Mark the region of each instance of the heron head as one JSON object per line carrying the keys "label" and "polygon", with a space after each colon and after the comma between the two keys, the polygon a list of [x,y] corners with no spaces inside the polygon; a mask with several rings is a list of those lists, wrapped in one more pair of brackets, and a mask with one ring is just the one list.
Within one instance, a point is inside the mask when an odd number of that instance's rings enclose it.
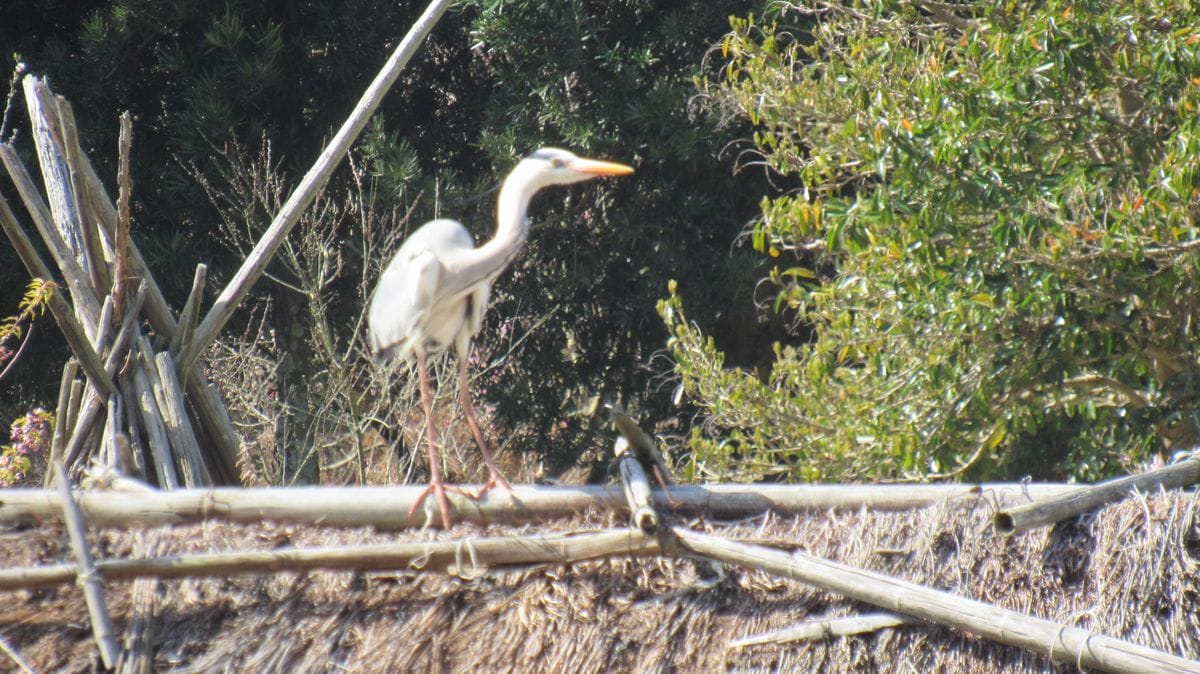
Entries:
{"label": "heron head", "polygon": [[534,152],[521,161],[514,173],[519,171],[528,175],[529,180],[539,188],[552,185],[561,185],[584,181],[598,177],[627,175],[633,173],[634,169],[626,165],[613,162],[582,158],[569,151],[551,147],[543,147]]}

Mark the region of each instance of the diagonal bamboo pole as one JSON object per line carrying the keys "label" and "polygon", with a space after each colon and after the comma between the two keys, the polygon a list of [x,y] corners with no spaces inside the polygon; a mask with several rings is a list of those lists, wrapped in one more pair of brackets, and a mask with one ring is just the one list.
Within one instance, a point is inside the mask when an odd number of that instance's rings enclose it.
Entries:
{"label": "diagonal bamboo pole", "polygon": [[1087,486],[1078,492],[1053,496],[1022,505],[997,511],[993,521],[995,530],[999,533],[1009,535],[1057,522],[1125,498],[1135,491],[1178,488],[1200,483],[1200,454],[1193,455],[1166,467]]}
{"label": "diagonal bamboo pole", "polygon": [[402,70],[449,5],[451,0],[433,0],[417,20],[372,82],[340,129],[284,204],[267,230],[196,329],[191,343],[185,346],[179,361],[183,377],[188,378],[187,371],[213,342],[252,286],[262,274],[277,250],[305,210],[324,186]]}
{"label": "diagonal bamboo pole", "polygon": [[98,573],[88,546],[85,521],[82,513],[72,496],[70,483],[61,463],[54,466],[70,541],[77,560],[77,577],[83,588],[92,624],[92,630],[106,669],[110,670],[117,664],[117,647],[104,596],[102,578]]}
{"label": "diagonal bamboo pole", "polygon": [[[1200,663],[1160,651],[1065,624],[1035,617],[799,552],[789,552],[722,539],[677,526],[671,529],[679,552],[764,571],[803,582],[893,611],[981,636],[990,640],[1019,647],[1049,656],[1051,660],[1113,672],[1200,673]],[[670,554],[672,546],[664,544]]]}

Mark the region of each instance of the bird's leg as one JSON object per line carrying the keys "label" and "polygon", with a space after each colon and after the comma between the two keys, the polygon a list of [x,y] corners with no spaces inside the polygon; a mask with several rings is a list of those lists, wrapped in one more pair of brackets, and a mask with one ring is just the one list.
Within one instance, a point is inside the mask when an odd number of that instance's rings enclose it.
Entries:
{"label": "bird's leg", "polygon": [[493,488],[499,486],[511,492],[512,488],[510,484],[501,474],[492,457],[491,452],[478,424],[472,402],[468,382],[468,367],[466,354],[460,353],[458,358],[460,390],[460,402],[469,426],[480,449],[485,463],[490,473],[488,482],[484,484],[478,494],[480,498]]}
{"label": "bird's leg", "polygon": [[430,484],[420,495],[410,509],[409,516],[411,518],[431,492],[436,496],[441,513],[442,522],[445,529],[450,529],[449,503],[446,493],[446,488],[442,480],[440,456],[436,445],[432,405],[432,398],[427,370],[426,356],[422,353],[418,355],[417,362],[421,397],[426,419],[426,429],[429,453],[430,471]]}

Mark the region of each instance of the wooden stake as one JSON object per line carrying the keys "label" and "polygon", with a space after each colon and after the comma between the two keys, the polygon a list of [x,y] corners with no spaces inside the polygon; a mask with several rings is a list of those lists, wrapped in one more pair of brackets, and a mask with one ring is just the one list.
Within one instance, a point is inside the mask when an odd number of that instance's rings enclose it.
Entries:
{"label": "wooden stake", "polygon": [[185,487],[200,487],[212,485],[212,478],[206,466],[184,403],[184,395],[176,375],[175,365],[170,354],[166,352],[161,352],[154,356],[153,364],[157,370],[157,385],[155,392],[174,450],[179,459]]}
{"label": "wooden stake", "polygon": [[[64,466],[72,467],[83,449],[101,410],[109,400],[119,394],[115,389],[111,394],[102,395],[90,387],[84,395],[86,402],[72,425],[72,435],[65,449]],[[103,365],[105,374],[112,379],[121,363],[128,355],[133,338],[137,331],[138,313],[146,295],[145,286],[139,284],[132,309],[125,317]]]}
{"label": "wooden stake", "polygon": [[1030,616],[869,571],[855,568],[799,552],[788,552],[730,541],[699,533],[677,526],[670,529],[680,549],[700,557],[760,570],[799,581],[929,622],[948,626],[998,642],[1045,654],[1053,660],[1106,671],[1127,672],[1200,673],[1200,663],[1065,624]]}
{"label": "wooden stake", "polygon": [[[159,411],[147,370],[149,366],[142,359],[136,358],[133,367],[133,384],[143,424],[147,432],[147,438],[153,465],[153,470],[159,486],[165,489],[177,489],[179,482],[165,425]],[[145,337],[140,335],[136,338],[140,342],[145,342]]]}
{"label": "wooden stake", "polygon": [[[207,273],[207,266],[203,264],[198,264],[194,274],[192,286],[179,319],[178,329],[172,338],[169,349],[170,353],[177,358],[186,345],[191,341],[203,296]],[[179,360],[179,368],[180,378],[186,380],[190,373],[194,363],[185,363]]]}
{"label": "wooden stake", "polygon": [[1193,456],[1162,468],[1086,487],[1073,493],[1054,496],[1023,505],[998,511],[993,520],[995,530],[1001,534],[1008,535],[1057,522],[1125,498],[1135,491],[1179,488],[1200,482],[1200,458]]}
{"label": "wooden stake", "polygon": [[[131,278],[129,256],[130,258],[131,218],[130,205],[132,186],[130,174],[130,161],[132,134],[132,120],[130,112],[126,110],[120,117],[119,129],[117,226],[113,240],[114,250],[113,293],[117,317],[124,317],[126,307],[128,282]],[[104,227],[100,225],[103,234]]]}
{"label": "wooden stake", "polygon": [[637,528],[648,534],[652,534],[658,530],[659,518],[653,507],[650,487],[640,462],[625,437],[621,435],[615,442],[614,450],[617,458],[619,472],[629,510],[632,514],[631,519]]}
{"label": "wooden stake", "polygon": [[83,515],[72,496],[70,485],[64,466],[60,463],[53,466],[59,485],[59,493],[63,508],[63,516],[78,566],[77,578],[82,585],[92,624],[94,637],[100,650],[101,658],[106,669],[112,669],[117,660],[117,646],[104,597],[102,580],[95,567],[87,541],[87,533]]}
{"label": "wooden stake", "polygon": [[[6,144],[0,144],[0,156],[30,215],[43,240],[66,281],[78,313],[78,318],[90,337],[97,323],[100,310],[99,296],[90,285],[90,276],[76,258],[73,250],[56,226],[54,216],[39,192],[34,181],[20,160],[15,148]],[[31,78],[25,78],[27,86]],[[41,278],[53,278],[47,274]],[[67,171],[64,165],[61,170]]]}
{"label": "wooden stake", "polygon": [[[51,465],[62,460],[63,451],[65,445],[68,413],[71,397],[72,384],[79,372],[79,362],[71,357],[64,366],[60,383],[58,404],[56,408],[54,431],[52,437],[50,455],[46,465]],[[47,470],[45,474],[43,484],[48,488],[51,484],[53,476],[53,471]]]}
{"label": "wooden stake", "polygon": [[[86,260],[92,275],[92,286],[99,295],[109,294],[113,286],[107,258],[104,254],[99,232],[95,226],[97,218],[92,215],[87,207],[91,201],[84,196],[86,189],[81,167],[88,162],[79,144],[77,127],[71,104],[62,96],[54,94],[52,98],[57,118],[57,128],[71,182],[69,194],[74,200],[74,208],[79,217],[79,235],[83,243],[82,258]],[[46,86],[46,93],[51,91]]]}

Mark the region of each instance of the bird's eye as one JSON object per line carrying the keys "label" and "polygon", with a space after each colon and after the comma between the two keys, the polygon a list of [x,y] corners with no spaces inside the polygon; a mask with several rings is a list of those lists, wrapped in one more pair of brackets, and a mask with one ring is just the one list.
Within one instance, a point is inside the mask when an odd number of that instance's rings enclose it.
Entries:
{"label": "bird's eye", "polygon": [[559,157],[555,157],[551,159],[551,163],[552,167],[557,169],[565,167],[566,163],[565,160]]}

